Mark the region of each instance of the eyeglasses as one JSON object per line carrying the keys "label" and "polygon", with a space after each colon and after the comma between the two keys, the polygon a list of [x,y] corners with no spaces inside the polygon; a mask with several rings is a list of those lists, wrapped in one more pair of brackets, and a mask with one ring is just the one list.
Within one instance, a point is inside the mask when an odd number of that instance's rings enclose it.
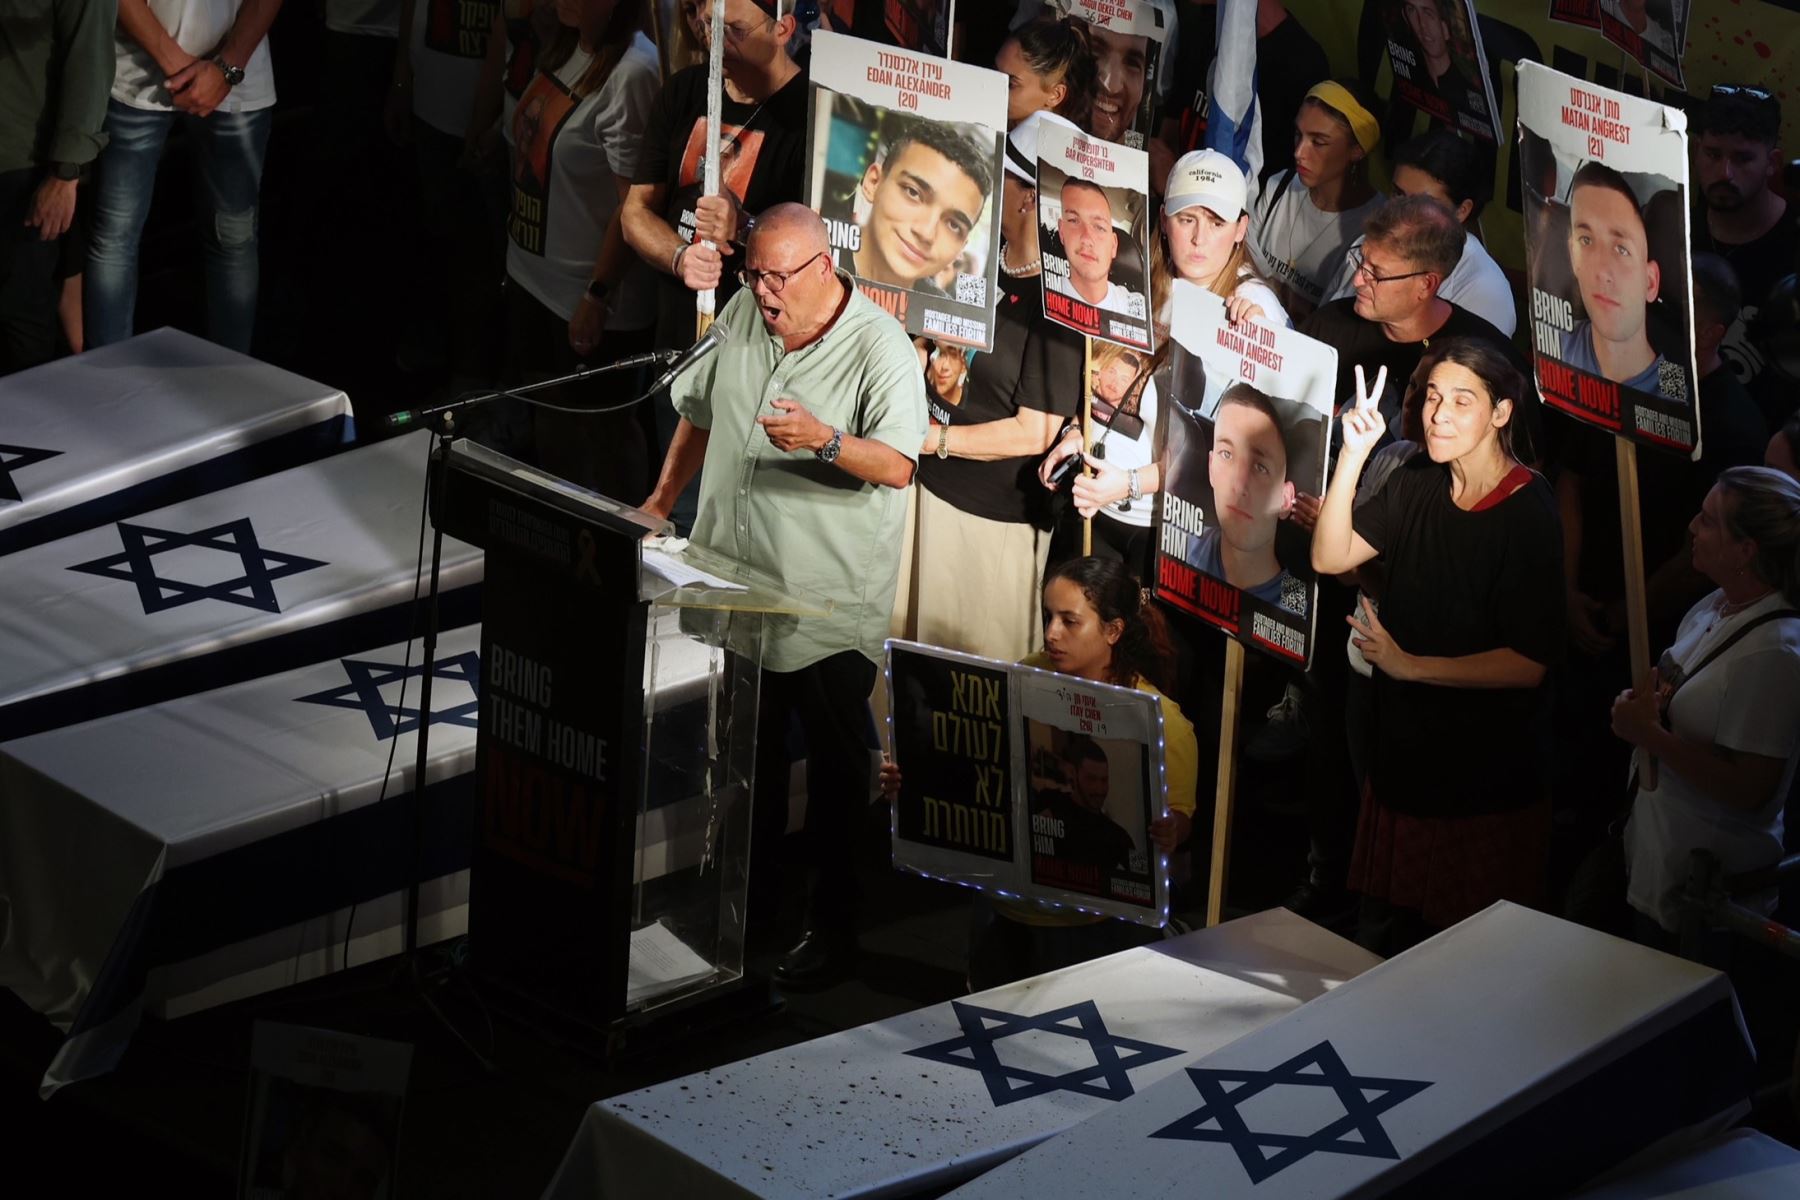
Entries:
{"label": "eyeglasses", "polygon": [[1365,275],[1372,283],[1377,285],[1387,282],[1400,280],[1430,274],[1430,271],[1415,271],[1402,274],[1380,275],[1369,264],[1360,249],[1352,248],[1348,255],[1353,277],[1358,274]]}
{"label": "eyeglasses", "polygon": [[743,286],[754,289],[759,283],[766,287],[772,294],[781,294],[790,279],[804,270],[824,255],[826,251],[819,251],[793,269],[783,271],[743,268],[738,273],[738,277]]}
{"label": "eyeglasses", "polygon": [[766,17],[752,24],[740,24],[728,21],[724,23],[724,30],[727,41],[735,43],[741,43],[765,27],[774,23],[772,19]]}

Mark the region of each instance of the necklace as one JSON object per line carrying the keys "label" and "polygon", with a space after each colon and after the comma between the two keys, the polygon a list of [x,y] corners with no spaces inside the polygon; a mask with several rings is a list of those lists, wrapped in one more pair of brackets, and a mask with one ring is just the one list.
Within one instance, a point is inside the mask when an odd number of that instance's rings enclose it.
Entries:
{"label": "necklace", "polygon": [[1008,262],[1009,243],[1002,241],[999,262],[1002,270],[1010,277],[1019,278],[1034,276],[1042,272],[1041,257],[1034,259],[1027,263],[1016,266]]}
{"label": "necklace", "polygon": [[1768,597],[1775,589],[1766,587],[1761,593],[1740,602],[1727,602],[1721,592],[1720,599],[1716,604],[1713,617],[1708,623],[1706,632],[1709,633],[1721,623],[1745,612]]}

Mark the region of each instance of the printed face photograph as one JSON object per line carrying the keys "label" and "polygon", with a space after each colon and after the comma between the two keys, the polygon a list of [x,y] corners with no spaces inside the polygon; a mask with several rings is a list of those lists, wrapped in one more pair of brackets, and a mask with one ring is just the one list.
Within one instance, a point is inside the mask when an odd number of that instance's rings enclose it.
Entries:
{"label": "printed face photograph", "polygon": [[1596,339],[1616,343],[1648,342],[1645,330],[1647,305],[1657,297],[1660,281],[1660,267],[1649,259],[1646,229],[1636,201],[1612,187],[1591,184],[1575,187],[1570,203],[1570,256],[1579,291]]}
{"label": "printed face photograph", "polygon": [[981,183],[951,157],[920,140],[910,140],[883,162],[871,163],[862,178],[861,193],[869,212],[862,226],[861,250],[855,256],[855,274],[874,281],[911,289],[921,280],[932,281],[962,255],[987,200]]}
{"label": "printed face photograph", "polygon": [[1064,183],[1061,193],[1061,215],[1058,232],[1069,261],[1070,277],[1076,291],[1091,303],[1100,303],[1108,290],[1111,267],[1118,251],[1118,234],[1113,223],[1112,210],[1104,192],[1094,185],[1070,179]]}
{"label": "printed face photograph", "polygon": [[1120,142],[1131,127],[1143,100],[1151,47],[1148,37],[1116,33],[1091,24],[1089,31],[1096,58],[1097,88],[1091,111],[1088,131],[1105,141]]}
{"label": "printed face photograph", "polygon": [[1281,429],[1273,415],[1256,404],[1233,402],[1251,388],[1228,389],[1217,411],[1212,449],[1209,456],[1208,475],[1213,492],[1217,521],[1226,544],[1243,554],[1260,553],[1272,548],[1280,518],[1293,509],[1296,488],[1287,478],[1287,454]]}
{"label": "printed face photograph", "polygon": [[1405,22],[1428,61],[1438,61],[1450,54],[1451,29],[1440,10],[1438,0],[1402,0],[1401,9]]}

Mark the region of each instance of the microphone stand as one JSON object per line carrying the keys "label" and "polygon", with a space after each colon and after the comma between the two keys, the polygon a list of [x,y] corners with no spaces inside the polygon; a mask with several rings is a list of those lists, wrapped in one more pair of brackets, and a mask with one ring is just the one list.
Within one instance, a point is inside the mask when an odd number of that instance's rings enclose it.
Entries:
{"label": "microphone stand", "polygon": [[[414,777],[411,791],[412,839],[405,897],[402,971],[404,980],[433,1015],[482,1065],[492,1071],[495,1066],[458,1031],[425,991],[418,942],[418,914],[424,862],[425,820],[424,793],[428,761],[432,687],[438,638],[441,558],[443,537],[442,524],[434,518],[430,573],[426,605]],[[403,428],[416,422],[435,422],[435,443],[427,477],[426,502],[428,514],[433,503],[442,505],[448,478],[448,453],[455,434],[456,413],[500,398],[523,398],[526,394],[612,372],[671,362],[680,352],[657,351],[515,388],[463,395],[440,405],[390,414],[386,422],[389,428]]]}

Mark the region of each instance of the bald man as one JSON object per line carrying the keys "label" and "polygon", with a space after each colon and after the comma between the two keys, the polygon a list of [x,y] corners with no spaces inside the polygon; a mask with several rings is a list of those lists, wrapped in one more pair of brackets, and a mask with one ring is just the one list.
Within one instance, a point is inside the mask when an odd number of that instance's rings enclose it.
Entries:
{"label": "bald man", "polygon": [[767,931],[776,897],[776,862],[788,814],[786,735],[790,713],[798,717],[806,739],[808,772],[805,832],[808,897],[805,933],[780,961],[775,978],[790,987],[819,986],[841,977],[853,959],[855,882],[851,861],[855,817],[868,807],[871,773],[868,706],[896,592],[908,488],[926,431],[927,409],[918,359],[902,326],[860,294],[849,276],[834,269],[822,219],[801,204],[780,204],[763,213],[748,241],[740,290],[717,316],[730,338],[723,347],[677,381],[670,394],[680,420],[657,486],[644,509],[665,517],[696,470],[702,481],[693,541],[834,603],[830,615],[775,621],[765,634],[758,728],[750,917]]}

